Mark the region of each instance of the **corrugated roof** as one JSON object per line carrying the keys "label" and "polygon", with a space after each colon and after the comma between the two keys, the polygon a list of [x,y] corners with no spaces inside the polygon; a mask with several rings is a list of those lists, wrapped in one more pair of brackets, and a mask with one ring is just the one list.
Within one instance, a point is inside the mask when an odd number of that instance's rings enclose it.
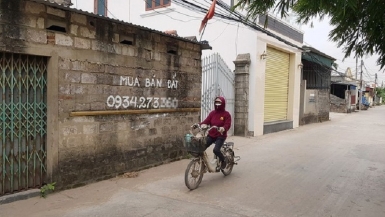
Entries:
{"label": "corrugated roof", "polygon": [[67,7],[61,4],[56,3],[49,0],[24,0],[39,3],[43,3],[41,4],[47,5],[54,8],[60,9],[77,13],[92,17],[93,17],[106,20],[113,22],[131,26],[140,29],[160,34],[169,37],[184,41],[185,41],[201,45],[204,44],[199,42],[187,39],[187,38],[176,36],[171,35],[164,32],[152,29],[142,26],[126,22],[122,20],[114,19],[107,17],[102,16],[92,13],[78,9],[74,8]]}
{"label": "corrugated roof", "polygon": [[346,82],[331,81],[331,84],[342,85],[343,85],[357,86],[357,84],[353,82],[348,82],[344,81]]}
{"label": "corrugated roof", "polygon": [[308,49],[313,52],[324,57],[329,59],[335,61],[336,59],[316,49],[312,47],[308,46],[303,46],[303,47],[305,50]]}

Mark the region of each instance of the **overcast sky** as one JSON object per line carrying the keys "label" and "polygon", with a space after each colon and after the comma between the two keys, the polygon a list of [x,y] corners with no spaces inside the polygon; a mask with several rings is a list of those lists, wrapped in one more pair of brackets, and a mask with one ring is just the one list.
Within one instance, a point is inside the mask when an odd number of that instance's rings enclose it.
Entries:
{"label": "overcast sky", "polygon": [[[353,55],[343,61],[342,61],[344,57],[343,48],[337,48],[337,44],[329,40],[328,33],[332,30],[332,26],[329,23],[329,19],[326,19],[322,21],[317,20],[313,20],[313,29],[310,25],[302,26],[301,28],[304,33],[304,42],[319,50],[324,53],[329,55],[335,58],[337,63],[339,66],[338,71],[345,72],[348,66],[351,68],[354,76],[356,71],[356,60]],[[363,71],[363,80],[368,81],[374,81],[375,73],[378,73],[378,84],[381,85],[383,80],[385,80],[385,75],[382,70],[380,71],[380,67],[376,63],[378,55],[368,56],[363,58],[364,64],[368,70],[368,74],[364,68]],[[361,59],[359,59],[358,64],[358,72],[360,71],[360,63]],[[358,79],[361,75],[358,73]]]}

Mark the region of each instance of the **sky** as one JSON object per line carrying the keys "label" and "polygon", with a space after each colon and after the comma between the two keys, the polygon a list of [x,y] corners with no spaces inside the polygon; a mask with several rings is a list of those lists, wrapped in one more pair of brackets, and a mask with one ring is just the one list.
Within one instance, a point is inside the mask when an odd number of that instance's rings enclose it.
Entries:
{"label": "sky", "polygon": [[[329,19],[325,19],[321,21],[317,20],[313,20],[313,29],[310,24],[301,26],[301,29],[304,33],[304,41],[305,45],[309,45],[324,53],[337,59],[335,62],[339,65],[338,71],[344,73],[349,66],[353,72],[353,76],[355,76],[356,68],[356,59],[353,54],[348,58],[344,59],[343,47],[338,48],[336,43],[329,40],[328,34],[333,28],[329,23]],[[377,84],[381,85],[383,80],[385,84],[385,74],[376,63],[377,58],[378,60],[378,55],[371,56],[364,56],[362,59],[367,70],[363,69],[363,80],[368,81],[374,81],[376,72],[378,75],[378,79]],[[361,59],[358,59],[358,78],[360,78],[360,63]]]}

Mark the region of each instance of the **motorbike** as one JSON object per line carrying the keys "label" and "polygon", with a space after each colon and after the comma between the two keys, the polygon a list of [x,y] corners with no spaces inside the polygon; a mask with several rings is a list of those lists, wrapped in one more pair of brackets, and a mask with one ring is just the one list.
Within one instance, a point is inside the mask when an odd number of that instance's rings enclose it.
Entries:
{"label": "motorbike", "polygon": [[[189,133],[185,135],[184,144],[186,150],[192,157],[192,158],[186,169],[185,174],[185,183],[188,189],[193,190],[197,188],[200,184],[203,178],[204,173],[215,173],[222,172],[225,177],[231,174],[234,164],[235,166],[240,159],[240,156],[235,156],[234,149],[234,142],[225,142],[221,148],[221,151],[225,158],[227,158],[227,164],[225,168],[221,170],[221,163],[218,157],[214,153],[214,157],[211,162],[206,152],[206,140],[208,133],[212,128],[218,130],[219,128],[215,126],[204,128],[200,126],[196,126],[196,128],[192,126]],[[194,131],[196,132],[194,135]]]}

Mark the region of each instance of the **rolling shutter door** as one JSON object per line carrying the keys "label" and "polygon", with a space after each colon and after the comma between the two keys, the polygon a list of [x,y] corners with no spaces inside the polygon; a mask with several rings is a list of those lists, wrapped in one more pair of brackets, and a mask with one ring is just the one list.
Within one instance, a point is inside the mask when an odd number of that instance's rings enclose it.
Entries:
{"label": "rolling shutter door", "polygon": [[267,47],[267,56],[265,82],[265,89],[264,112],[264,122],[268,122],[277,121],[287,120],[288,97],[289,75],[289,65],[290,55],[272,48]]}

